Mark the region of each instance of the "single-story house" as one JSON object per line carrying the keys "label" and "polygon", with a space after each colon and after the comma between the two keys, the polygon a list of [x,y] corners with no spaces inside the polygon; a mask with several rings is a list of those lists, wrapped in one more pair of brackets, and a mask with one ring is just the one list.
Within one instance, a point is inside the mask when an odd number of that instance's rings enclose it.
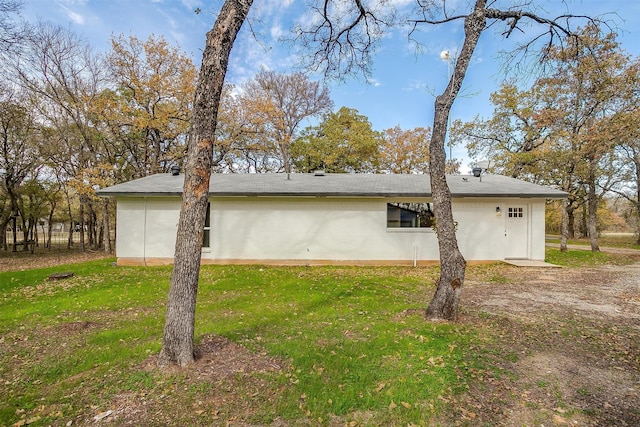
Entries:
{"label": "single-story house", "polygon": [[[429,175],[359,174],[311,174],[213,174],[211,178],[209,203],[202,250],[202,263],[230,264],[236,263],[287,264],[315,265],[320,264],[398,264],[413,265],[438,262],[439,255],[436,232],[432,228],[432,201]],[[565,192],[503,176],[486,174],[479,177],[455,175],[447,177],[453,200],[452,205],[459,247],[468,261],[489,261],[511,259],[543,260],[545,255],[545,200],[564,198]],[[115,197],[117,204],[116,254],[120,265],[150,265],[169,264],[173,260],[184,178],[182,174],[158,174],[99,190],[98,195]]]}

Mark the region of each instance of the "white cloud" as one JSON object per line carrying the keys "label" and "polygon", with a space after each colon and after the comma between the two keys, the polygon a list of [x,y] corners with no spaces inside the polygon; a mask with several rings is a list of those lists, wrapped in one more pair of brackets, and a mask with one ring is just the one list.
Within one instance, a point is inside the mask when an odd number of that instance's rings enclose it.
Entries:
{"label": "white cloud", "polygon": [[427,84],[425,82],[418,80],[414,80],[410,82],[405,86],[401,89],[406,92],[418,91],[423,91],[427,88]]}
{"label": "white cloud", "polygon": [[187,42],[187,38],[185,34],[181,32],[173,31],[173,29],[170,33],[173,39],[181,46],[182,46]]}
{"label": "white cloud", "polygon": [[68,16],[70,20],[79,25],[84,25],[85,21],[84,16],[78,13],[68,10],[67,11],[67,16]]}
{"label": "white cloud", "polygon": [[272,26],[270,30],[270,33],[272,40],[278,41],[285,33],[285,32],[282,27],[279,23],[278,23]]}
{"label": "white cloud", "polygon": [[62,6],[70,6],[68,7],[75,6],[85,6],[88,4],[89,0],[58,0],[57,3]]}
{"label": "white cloud", "polygon": [[80,25],[84,25],[86,21],[84,15],[78,12],[76,8],[82,8],[86,6],[89,0],[59,0],[56,2],[64,12],[68,19],[74,23]]}
{"label": "white cloud", "polygon": [[378,80],[374,78],[368,78],[367,81],[368,84],[373,86],[374,87],[378,87],[382,86],[382,83]]}
{"label": "white cloud", "polygon": [[199,0],[181,0],[181,3],[188,9],[193,11],[194,10],[197,8],[202,6],[202,2]]}

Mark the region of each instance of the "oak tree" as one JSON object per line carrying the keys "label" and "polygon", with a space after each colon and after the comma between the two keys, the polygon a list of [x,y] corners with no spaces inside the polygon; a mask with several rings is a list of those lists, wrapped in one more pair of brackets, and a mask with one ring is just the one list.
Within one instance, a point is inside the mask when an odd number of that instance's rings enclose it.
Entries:
{"label": "oak tree", "polygon": [[133,36],[125,37],[121,35],[112,39],[111,51],[107,53],[108,77],[116,86],[115,91],[104,92],[101,102],[96,102],[96,111],[105,121],[113,138],[112,145],[122,144],[127,160],[135,168],[135,178],[161,172],[168,172],[171,166],[182,162],[186,141],[195,87],[196,69],[188,55],[162,38],[151,36],[144,42]]}
{"label": "oak tree", "polygon": [[[431,139],[429,144],[431,189],[433,198],[435,218],[438,225],[438,237],[441,271],[434,296],[426,310],[428,318],[456,319],[459,301],[464,281],[466,262],[458,247],[451,205],[451,195],[446,180],[445,140],[451,107],[459,92],[481,34],[490,27],[496,28],[499,22],[504,24],[503,36],[508,37],[515,32],[525,32],[526,22],[535,22],[542,30],[542,34],[534,34],[532,38],[535,42],[547,34],[548,46],[572,32],[570,26],[571,16],[565,15],[552,20],[536,14],[533,2],[524,1],[502,9],[497,8],[497,3],[484,0],[476,0],[462,13],[451,15],[447,12],[446,2],[427,2],[416,0],[414,14],[409,20],[414,30],[423,25],[442,25],[453,22],[464,22],[464,42],[456,58],[447,87],[435,100],[435,110]],[[313,49],[314,54],[307,56],[313,66],[323,69],[327,75],[340,76],[344,73],[359,70],[366,72],[370,70],[371,54],[384,33],[397,23],[393,8],[397,3],[384,1],[369,3],[359,0],[352,0],[353,7],[345,7],[330,0],[315,2],[313,19],[308,19],[309,25],[298,27],[296,40],[301,42],[303,46]],[[521,52],[526,53],[535,46],[533,42],[522,45]]]}
{"label": "oak tree", "polygon": [[206,35],[206,43],[196,87],[194,105],[189,135],[181,211],[178,226],[174,262],[167,305],[162,347],[158,360],[160,365],[176,364],[183,365],[191,363],[195,356],[194,340],[195,308],[198,285],[202,240],[209,193],[209,188],[218,110],[231,50],[236,37],[249,12],[253,0],[225,0],[213,27]]}
{"label": "oak tree", "polygon": [[[20,212],[24,183],[35,177],[34,171],[41,162],[37,145],[38,137],[38,129],[34,114],[25,108],[19,97],[8,88],[2,88],[0,95],[0,195],[4,201],[0,207],[0,230],[2,230],[2,237],[0,241],[0,248],[7,248],[5,230],[10,220],[20,213],[20,218],[25,218],[24,212]],[[16,228],[12,229],[14,244],[16,241]],[[16,251],[15,243],[12,250]],[[23,250],[28,250],[26,245]]]}
{"label": "oak tree", "polygon": [[420,127],[409,130],[404,130],[398,126],[384,130],[382,134],[382,143],[380,147],[380,161],[379,169],[388,173],[405,174],[415,174],[428,173],[429,158],[428,145],[431,135],[430,129]]}
{"label": "oak tree", "polygon": [[[108,162],[100,146],[101,138],[97,132],[92,111],[94,102],[105,84],[104,65],[88,44],[75,34],[61,27],[48,23],[39,23],[34,27],[25,41],[20,55],[13,57],[9,63],[10,70],[9,77],[29,94],[30,108],[38,112],[42,125],[55,129],[61,135],[72,136],[77,150],[68,152],[72,157],[65,160],[75,164],[74,174],[81,174],[84,169]],[[105,234],[109,235],[108,199],[102,199],[99,203]],[[80,194],[80,222],[85,220],[84,212],[92,210],[89,199]],[[80,249],[85,250],[84,226],[80,226]],[[108,241],[104,250],[110,251]],[[94,242],[97,249],[98,242]]]}
{"label": "oak tree", "polygon": [[263,69],[243,85],[240,96],[247,119],[254,128],[254,143],[256,148],[264,153],[268,159],[277,161],[277,166],[274,171],[291,172],[291,156],[290,149],[291,145],[296,139],[303,121],[319,116],[330,111],[333,105],[327,87],[319,82],[310,80],[308,76],[300,71],[288,74]]}
{"label": "oak tree", "polygon": [[567,38],[565,47],[549,49],[545,62],[546,74],[535,80],[530,89],[520,90],[513,84],[503,86],[500,91],[491,95],[495,107],[493,117],[487,120],[477,119],[456,129],[456,136],[465,140],[471,155],[482,155],[493,160],[498,171],[539,183],[556,186],[569,193],[565,207],[569,237],[573,236],[576,210],[588,207],[588,213],[583,215],[585,234],[590,235],[593,250],[597,250],[597,210],[603,195],[619,179],[614,157],[614,147],[622,139],[616,131],[617,114],[629,104],[624,99],[633,99],[627,60],[618,47],[613,34],[603,34],[593,25],[576,32],[577,38]]}
{"label": "oak tree", "polygon": [[378,169],[380,134],[372,129],[372,125],[367,118],[354,109],[341,107],[337,112],[326,114],[322,122],[316,126],[308,127],[303,134],[293,145],[291,151],[296,172],[309,172],[320,169],[332,173],[374,172]]}

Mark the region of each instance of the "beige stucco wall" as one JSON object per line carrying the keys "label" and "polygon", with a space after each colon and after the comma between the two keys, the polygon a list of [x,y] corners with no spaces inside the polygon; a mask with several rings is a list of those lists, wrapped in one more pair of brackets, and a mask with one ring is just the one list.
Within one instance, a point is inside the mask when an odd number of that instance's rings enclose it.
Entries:
{"label": "beige stucco wall", "polygon": [[[386,229],[386,203],[390,201],[428,201],[416,199],[391,200],[379,198],[303,198],[235,197],[235,198],[211,198],[211,248],[203,248],[203,262],[230,263],[239,262],[292,263],[306,264],[327,263],[411,264],[415,262],[438,260],[437,235],[430,229]],[[467,260],[501,260],[505,258],[505,208],[509,203],[526,204],[528,211],[525,232],[519,237],[527,239],[527,258],[544,259],[544,200],[519,199],[474,199],[456,200],[453,205],[454,218],[458,223],[458,238],[461,251]],[[116,252],[120,263],[140,264],[143,259],[148,264],[169,263],[173,257],[180,204],[178,198],[118,198],[118,204]],[[501,206],[502,216],[496,216],[496,206]]]}

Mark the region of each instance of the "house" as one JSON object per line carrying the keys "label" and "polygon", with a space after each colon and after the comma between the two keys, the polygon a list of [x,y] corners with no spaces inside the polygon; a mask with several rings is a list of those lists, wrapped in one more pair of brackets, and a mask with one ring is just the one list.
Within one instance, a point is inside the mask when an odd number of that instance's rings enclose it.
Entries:
{"label": "house", "polygon": [[[202,249],[202,263],[232,264],[236,263],[287,264],[315,265],[320,264],[398,264],[413,265],[437,262],[439,257],[436,233],[433,228],[432,202],[429,175],[357,174],[316,174],[212,174],[210,186],[210,195]],[[468,261],[489,261],[511,259],[543,260],[545,255],[545,200],[566,197],[564,192],[499,175],[465,176],[447,176],[453,199],[452,205],[460,250]],[[99,190],[98,195],[115,197],[117,204],[117,228],[116,253],[119,265],[155,265],[171,263],[173,259],[184,178],[181,174],[158,174]]]}

